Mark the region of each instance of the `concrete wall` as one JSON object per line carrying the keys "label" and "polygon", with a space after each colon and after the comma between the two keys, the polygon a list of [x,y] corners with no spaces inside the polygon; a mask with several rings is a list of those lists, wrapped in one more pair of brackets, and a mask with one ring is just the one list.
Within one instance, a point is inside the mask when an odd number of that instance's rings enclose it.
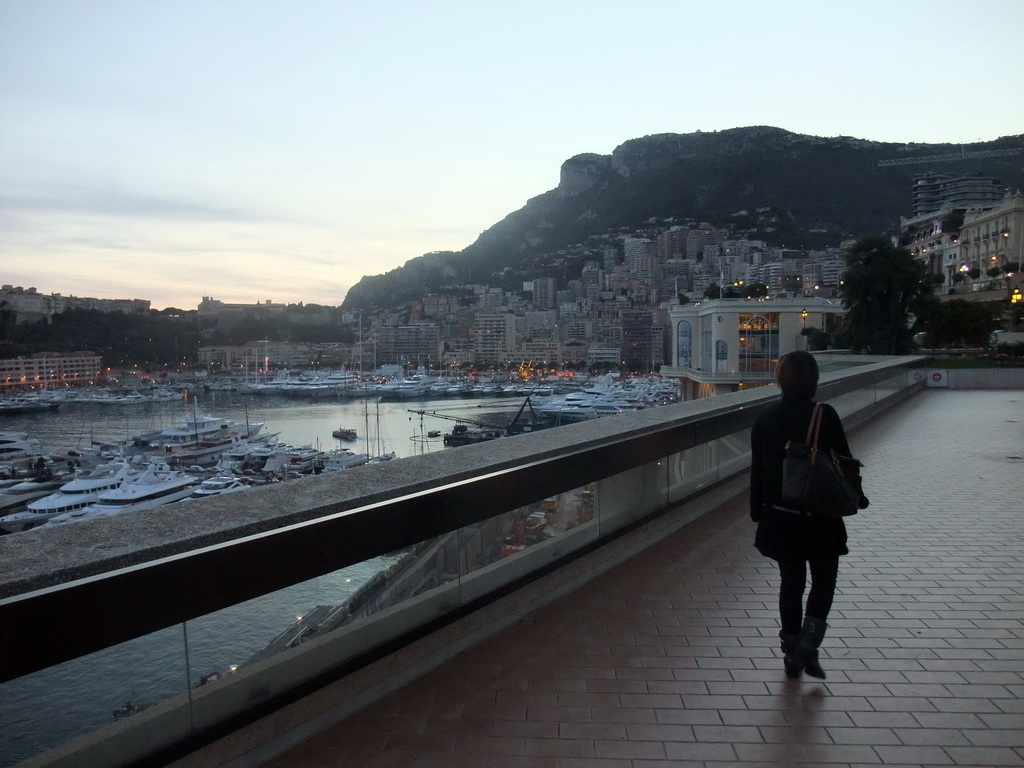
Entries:
{"label": "concrete wall", "polygon": [[[997,389],[1024,390],[1024,368],[947,369],[937,367],[919,369],[927,387],[944,387],[952,389]],[[934,374],[939,374],[937,381]]]}

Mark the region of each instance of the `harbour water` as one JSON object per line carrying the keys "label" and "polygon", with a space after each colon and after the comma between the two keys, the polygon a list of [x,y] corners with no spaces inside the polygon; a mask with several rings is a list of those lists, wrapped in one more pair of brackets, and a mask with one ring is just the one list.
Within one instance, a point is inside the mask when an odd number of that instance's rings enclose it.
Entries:
{"label": "harbour water", "polygon": [[[246,395],[230,391],[211,391],[192,395],[183,395],[181,400],[118,405],[66,402],[55,412],[38,412],[0,417],[0,430],[24,431],[49,448],[56,459],[71,449],[81,450],[95,443],[116,443],[170,426],[198,413],[232,420],[237,422],[266,421],[262,434],[278,433],[280,441],[297,446],[310,445],[325,450],[342,446],[373,455],[393,450],[401,457],[442,449],[442,439],[426,436],[431,431],[449,432],[454,421],[432,416],[421,416],[409,411],[426,410],[453,417],[477,419],[488,413],[513,411],[523,403],[520,399],[450,399],[392,401],[352,400],[329,398],[308,400],[277,395]],[[331,433],[339,427],[355,428],[358,434],[357,440],[340,442]]]}
{"label": "harbour water", "polygon": [[[317,606],[341,604],[353,591],[387,565],[387,558],[378,558],[246,603],[113,647],[81,659],[0,685],[0,766],[7,767],[113,722],[113,712],[129,701],[145,706],[188,692],[207,672],[225,673],[264,647],[301,615]],[[0,430],[24,431],[48,447],[56,460],[70,449],[82,450],[95,442],[118,442],[177,423],[196,412],[238,421],[266,421],[263,433],[278,433],[278,440],[298,446],[310,445],[327,451],[340,445],[372,455],[394,450],[399,458],[443,449],[442,437],[428,437],[429,432],[450,432],[455,421],[409,411],[434,411],[453,417],[480,419],[498,412],[513,413],[522,403],[518,400],[495,401],[445,400],[389,402],[330,400],[311,401],[280,396],[253,396],[215,390],[177,401],[116,405],[65,403],[58,411],[2,417]],[[356,428],[358,439],[342,443],[330,434],[340,427]],[[39,531],[23,535],[46,535]]]}

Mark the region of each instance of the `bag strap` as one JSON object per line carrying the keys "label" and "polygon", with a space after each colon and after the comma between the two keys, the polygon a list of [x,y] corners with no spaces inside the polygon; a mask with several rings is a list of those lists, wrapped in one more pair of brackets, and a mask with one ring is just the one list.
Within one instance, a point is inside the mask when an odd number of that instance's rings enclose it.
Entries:
{"label": "bag strap", "polygon": [[805,439],[805,443],[811,446],[812,450],[817,450],[822,417],[822,403],[816,403],[808,428],[807,434]]}

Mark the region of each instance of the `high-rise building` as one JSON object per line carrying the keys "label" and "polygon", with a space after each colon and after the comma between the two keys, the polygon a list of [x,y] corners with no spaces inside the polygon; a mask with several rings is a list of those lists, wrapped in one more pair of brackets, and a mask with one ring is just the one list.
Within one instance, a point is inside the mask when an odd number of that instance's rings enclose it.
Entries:
{"label": "high-rise building", "polygon": [[477,363],[492,363],[496,364],[504,362],[510,352],[514,349],[515,339],[515,316],[509,312],[477,312],[475,320],[475,332],[474,349]]}
{"label": "high-rise building", "polygon": [[[649,309],[630,309],[622,311],[622,359],[629,369],[646,373],[653,369],[655,355],[654,351],[655,343],[653,328],[653,312]],[[657,357],[661,358],[660,345],[661,336],[659,330],[658,339],[659,350]]]}
{"label": "high-rise building", "polygon": [[685,227],[674,226],[660,234],[657,243],[660,255],[662,261],[667,261],[673,259],[682,259],[686,257],[687,253],[687,241],[689,233],[689,229]]}
{"label": "high-rise building", "polygon": [[603,270],[600,269],[595,262],[588,262],[583,268],[581,272],[581,279],[583,290],[583,294],[582,298],[595,299],[600,298],[600,294],[603,288]]}
{"label": "high-rise building", "polygon": [[624,263],[632,273],[648,274],[652,271],[655,259],[656,243],[646,238],[624,238]]}
{"label": "high-rise building", "polygon": [[946,204],[956,208],[981,207],[991,207],[998,204],[1003,198],[1005,191],[1002,183],[993,178],[976,174],[926,173],[915,175],[913,190],[913,218],[938,211]]}
{"label": "high-rise building", "polygon": [[705,222],[700,224],[697,228],[688,231],[686,253],[687,258],[696,260],[703,252],[704,246],[718,243],[721,239],[719,233],[712,225]]}
{"label": "high-rise building", "polygon": [[539,310],[553,309],[556,305],[556,279],[553,277],[542,277],[533,279],[533,303],[535,308]]}

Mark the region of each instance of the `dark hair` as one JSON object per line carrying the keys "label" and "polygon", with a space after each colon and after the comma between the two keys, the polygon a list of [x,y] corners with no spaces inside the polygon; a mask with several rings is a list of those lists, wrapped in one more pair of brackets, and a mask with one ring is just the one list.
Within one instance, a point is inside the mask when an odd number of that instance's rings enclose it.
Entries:
{"label": "dark hair", "polygon": [[805,351],[794,351],[785,355],[779,360],[776,370],[776,381],[782,391],[783,398],[794,400],[811,400],[815,395],[819,377],[819,371],[817,363],[813,355]]}

